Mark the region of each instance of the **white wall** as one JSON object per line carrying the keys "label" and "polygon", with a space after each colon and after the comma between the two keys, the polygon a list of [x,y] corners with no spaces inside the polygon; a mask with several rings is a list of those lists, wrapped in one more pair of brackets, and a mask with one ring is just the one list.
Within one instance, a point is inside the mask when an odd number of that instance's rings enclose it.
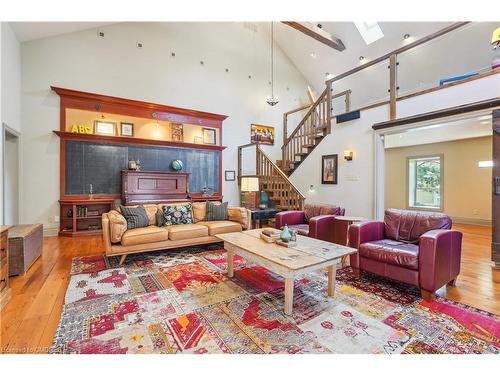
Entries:
{"label": "white wall", "polygon": [[[1,27],[1,92],[0,96],[1,108],[1,122],[20,133],[21,131],[20,108],[21,63],[21,54],[20,45],[13,31],[8,23],[2,22]],[[3,172],[0,184],[0,223],[4,223],[3,214]],[[0,133],[0,169],[3,164],[3,145],[1,141],[2,137]]]}
{"label": "white wall", "polygon": [[[322,203],[339,205],[346,208],[346,215],[355,216],[372,217],[374,183],[373,173],[374,169],[373,133],[372,124],[388,120],[388,106],[381,106],[363,112],[360,119],[333,125],[331,133],[322,141],[291,176],[292,181],[302,193],[306,194],[306,203]],[[338,185],[321,185],[321,156],[329,154],[338,154],[339,167],[338,172]],[[352,150],[354,157],[352,161],[343,160],[343,150]],[[310,193],[309,188],[310,184],[314,184],[314,191]]]}
{"label": "white wall", "polygon": [[[383,172],[382,165],[375,165],[375,155],[381,151],[375,149],[374,134],[372,127],[375,123],[388,120],[388,106],[380,106],[362,112],[360,119],[332,126],[332,132],[322,141],[292,175],[291,180],[306,196],[306,201],[311,202],[336,204],[346,208],[346,215],[374,217],[375,193],[380,197],[379,205],[383,207],[383,177],[379,176],[382,186],[376,185],[375,174],[376,169]],[[499,74],[401,101],[397,103],[397,112],[398,118],[425,112],[498,97],[500,96],[500,73]],[[339,154],[338,185],[321,185],[321,156],[328,154]],[[353,161],[348,162],[343,159],[343,150],[351,150],[355,153]],[[316,187],[314,192],[308,192],[311,183]],[[404,175],[401,182],[404,183]]]}
{"label": "white wall", "polygon": [[[237,146],[249,143],[251,122],[276,126],[276,146],[262,146],[274,159],[279,158],[282,141],[282,113],[306,102],[307,82],[280,49],[275,49],[275,89],[281,100],[276,107],[269,107],[264,100],[269,93],[269,37],[262,26],[255,32],[244,27],[243,23],[122,23],[101,28],[105,33],[105,39],[98,38],[96,29],[22,43],[22,93],[24,165],[23,178],[24,183],[22,220],[28,222],[41,222],[54,229],[57,225],[48,220],[58,213],[59,185],[59,139],[51,131],[59,128],[59,97],[50,91],[50,85],[146,101],[228,115],[228,119],[224,122],[223,143],[228,147],[223,153],[223,170],[237,170]],[[235,205],[239,201],[237,182],[223,182],[224,199]],[[135,48],[138,41],[144,44],[144,49]]]}

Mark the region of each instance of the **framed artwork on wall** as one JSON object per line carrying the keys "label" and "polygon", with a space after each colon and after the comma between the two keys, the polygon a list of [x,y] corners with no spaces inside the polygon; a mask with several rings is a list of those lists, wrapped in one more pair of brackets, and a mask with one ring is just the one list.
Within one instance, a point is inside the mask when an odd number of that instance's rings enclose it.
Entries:
{"label": "framed artwork on wall", "polygon": [[255,124],[251,124],[251,143],[256,143],[268,145],[274,145],[275,133],[275,128],[270,126],[261,125]]}
{"label": "framed artwork on wall", "polygon": [[236,177],[235,171],[233,170],[226,170],[225,173],[225,181],[235,181]]}
{"label": "framed artwork on wall", "polygon": [[183,142],[183,124],[181,123],[171,123],[171,140],[175,142]]}
{"label": "framed artwork on wall", "polygon": [[132,123],[121,122],[120,125],[120,135],[122,136],[133,137],[134,133],[133,135],[134,124]]}
{"label": "framed artwork on wall", "polygon": [[329,155],[322,155],[322,184],[337,184],[338,170],[338,154],[333,154]]}
{"label": "framed artwork on wall", "polygon": [[97,120],[94,123],[94,133],[97,134],[102,135],[115,136],[116,134],[116,123],[114,122],[109,122]]}
{"label": "framed artwork on wall", "polygon": [[215,145],[216,143],[216,130],[212,128],[203,128],[203,143],[206,144],[210,144]]}

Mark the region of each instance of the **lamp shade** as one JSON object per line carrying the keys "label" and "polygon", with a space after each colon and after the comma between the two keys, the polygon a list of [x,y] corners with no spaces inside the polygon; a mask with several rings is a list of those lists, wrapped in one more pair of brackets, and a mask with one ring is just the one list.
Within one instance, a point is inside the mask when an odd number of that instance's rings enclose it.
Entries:
{"label": "lamp shade", "polygon": [[259,181],[258,177],[242,177],[241,180],[241,191],[246,192],[255,192],[259,191]]}

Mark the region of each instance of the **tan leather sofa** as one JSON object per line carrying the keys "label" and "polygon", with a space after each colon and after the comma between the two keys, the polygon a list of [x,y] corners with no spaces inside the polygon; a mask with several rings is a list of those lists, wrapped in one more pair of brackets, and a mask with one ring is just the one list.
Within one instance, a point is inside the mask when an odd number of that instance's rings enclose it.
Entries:
{"label": "tan leather sofa", "polygon": [[[127,224],[126,220],[119,211],[113,210],[102,215],[103,236],[106,256],[121,256],[120,265],[124,262],[128,254],[176,248],[204,244],[220,242],[216,234],[235,232],[251,229],[251,211],[241,207],[228,207],[229,221],[206,221],[207,202],[196,202],[191,203],[194,223],[158,227],[156,220],[156,213],[162,211],[164,204],[145,204],[144,206],[150,220],[150,225],[146,227],[127,230]],[[191,202],[175,202],[167,205],[185,205]]]}

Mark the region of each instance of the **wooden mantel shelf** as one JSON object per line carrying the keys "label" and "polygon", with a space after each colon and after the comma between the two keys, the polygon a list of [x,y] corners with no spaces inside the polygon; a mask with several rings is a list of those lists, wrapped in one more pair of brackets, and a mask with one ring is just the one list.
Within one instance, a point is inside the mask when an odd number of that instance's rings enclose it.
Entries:
{"label": "wooden mantel shelf", "polygon": [[53,132],[62,139],[67,140],[75,140],[92,142],[105,143],[134,144],[149,145],[153,145],[167,147],[174,147],[198,149],[213,150],[220,151],[224,150],[227,146],[221,146],[202,144],[182,142],[175,142],[131,137],[111,136],[107,136],[91,134],[83,134],[54,130]]}

